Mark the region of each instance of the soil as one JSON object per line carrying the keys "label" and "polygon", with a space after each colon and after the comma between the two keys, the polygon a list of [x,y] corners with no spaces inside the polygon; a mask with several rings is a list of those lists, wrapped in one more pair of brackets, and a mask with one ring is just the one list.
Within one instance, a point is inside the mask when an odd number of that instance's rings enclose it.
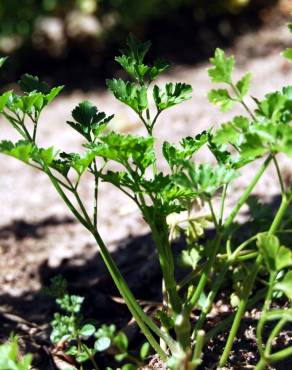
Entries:
{"label": "soil", "polygon": [[[34,369],[46,370],[54,369],[49,339],[50,323],[53,313],[56,309],[54,302],[43,293],[42,287],[48,285],[51,277],[61,273],[68,281],[70,292],[85,296],[86,302],[84,315],[96,320],[98,324],[112,321],[119,327],[125,327],[131,342],[141,341],[137,327],[130,320],[130,316],[124,303],[120,300],[111,280],[103,265],[95,243],[81,225],[76,222],[52,188],[47,178],[43,175],[10,158],[0,156],[0,202],[1,206],[0,235],[0,341],[5,341],[12,331],[19,335],[22,350],[34,352]],[[160,297],[156,290],[161,278],[158,264],[148,228],[135,207],[130,201],[108,184],[101,184],[98,225],[100,232],[131,288],[145,309],[151,312],[159,306]],[[284,21],[275,23],[239,38],[228,52],[234,53],[237,60],[236,77],[240,76],[246,71],[251,71],[253,75],[251,95],[261,97],[267,92],[277,89],[292,82],[292,66],[278,54],[292,41]],[[190,83],[194,87],[193,99],[163,114],[154,134],[160,138],[157,144],[158,150],[164,140],[176,142],[182,137],[195,135],[205,128],[225,121],[236,112],[243,114],[240,108],[229,114],[222,114],[208,103],[206,96],[211,87],[206,70],[208,62],[193,66],[177,66],[159,82],[179,81]],[[70,112],[79,101],[86,99],[90,100],[107,113],[116,112],[113,127],[119,131],[142,134],[143,130],[136,116],[118,102],[106,91],[100,90],[88,94],[78,91],[59,97],[43,114],[38,140],[41,145],[52,145],[67,151],[80,150],[82,141],[65,122],[70,118]],[[257,359],[254,329],[256,315],[249,315],[243,321],[241,332],[235,344],[227,369],[252,369]],[[279,189],[274,170],[272,166],[254,191],[262,202],[271,204],[278,199]],[[241,190],[246,187],[260,162],[245,168],[240,178],[234,183],[227,206],[232,207],[236,202]],[[206,364],[205,369],[211,369],[228,333],[223,333],[210,344],[205,354]],[[91,207],[92,186],[91,179],[85,176],[82,186],[82,197],[87,205]],[[220,317],[230,314],[230,308],[222,300],[218,312],[208,323],[212,326]],[[0,139],[15,139],[14,134],[5,122],[1,122]],[[288,180],[292,175],[291,161],[281,157],[281,166]],[[238,220],[244,223],[248,217],[248,208],[244,206]],[[290,358],[286,363],[276,365],[274,369],[288,369],[292,363]],[[153,358],[149,368],[163,369],[163,365]],[[279,341],[291,342],[291,331],[283,334]],[[208,153],[202,152],[199,159],[203,161],[213,160]],[[161,158],[159,165],[161,169],[166,167]]]}

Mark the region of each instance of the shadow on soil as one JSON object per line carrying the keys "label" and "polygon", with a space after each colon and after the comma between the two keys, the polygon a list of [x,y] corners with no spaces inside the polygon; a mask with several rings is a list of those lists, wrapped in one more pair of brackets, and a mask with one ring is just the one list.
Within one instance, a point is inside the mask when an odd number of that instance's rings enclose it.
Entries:
{"label": "shadow on soil", "polygon": [[[43,286],[48,286],[51,278],[59,274],[68,280],[70,294],[85,296],[84,317],[89,318],[96,322],[97,326],[103,323],[114,323],[120,328],[127,326],[127,333],[136,346],[140,341],[138,329],[135,325],[127,325],[131,319],[126,306],[121,299],[97,252],[94,257],[88,260],[85,255],[83,264],[74,265],[74,260],[66,260],[56,268],[51,268],[44,262],[39,268],[39,275]],[[41,291],[26,294],[19,297],[13,297],[7,294],[0,296],[0,323],[1,329],[0,340],[3,341],[9,337],[9,333],[14,332],[20,336],[22,349],[32,351],[35,355],[36,368],[44,370],[53,368],[48,354],[50,329],[49,324],[56,309],[54,302]],[[142,306],[149,312],[159,308],[161,276],[153,242],[150,235],[145,235],[122,241],[116,251],[112,255],[134,294],[141,302]],[[267,222],[271,219],[280,202],[280,197],[276,196],[269,204],[260,204],[255,196],[250,199],[251,210],[249,216],[250,220],[243,225],[233,225],[238,243],[253,233],[265,230]],[[29,236],[36,239],[45,237],[45,228],[59,224],[73,223],[73,219],[66,219],[59,221],[52,218],[44,220],[34,224],[29,224],[20,221],[0,229],[0,241],[9,233],[14,233],[16,240],[22,240]],[[233,361],[242,365],[235,365],[234,369],[244,369],[243,364],[247,357],[246,353],[253,353],[249,359],[253,364],[257,360],[255,339],[253,334],[250,339],[242,338],[246,330],[254,330],[254,319],[244,319],[239,339],[235,344],[236,353]],[[216,341],[210,344],[206,361],[212,367],[225,342],[227,333],[222,333]],[[292,360],[288,360],[284,363],[277,365],[276,369],[287,369]],[[174,249],[178,251],[183,247],[183,239],[174,244]],[[206,239],[211,239],[215,232],[210,229],[206,234]],[[255,225],[253,218],[256,212],[261,221]],[[230,315],[230,311],[220,314],[223,318]],[[221,320],[221,316],[216,316],[215,321]],[[224,291],[219,298],[224,299]],[[101,364],[105,360],[101,358]],[[231,280],[229,286],[233,285]],[[240,226],[240,233],[237,232]],[[231,288],[226,287],[227,291]]]}

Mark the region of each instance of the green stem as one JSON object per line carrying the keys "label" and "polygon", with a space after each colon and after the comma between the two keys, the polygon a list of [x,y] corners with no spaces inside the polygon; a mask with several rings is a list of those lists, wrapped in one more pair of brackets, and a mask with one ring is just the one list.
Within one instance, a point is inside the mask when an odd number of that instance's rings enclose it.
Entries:
{"label": "green stem", "polygon": [[267,364],[266,360],[263,358],[262,357],[255,367],[254,370],[264,370],[266,368]]}
{"label": "green stem", "polygon": [[138,304],[113,260],[98,232],[95,230],[91,230],[100,248],[100,252],[105,264],[113,279],[117,288],[127,304],[128,308],[150,344],[159,355],[164,362],[168,358],[158,343],[149,330],[147,326],[156,334],[160,337],[172,348],[173,344],[169,339],[154,323],[144,312]]}
{"label": "green stem", "polygon": [[99,370],[99,368],[94,358],[94,357],[89,350],[87,346],[82,344],[82,341],[81,343],[82,349],[85,350],[85,351],[87,354],[95,370]]}
{"label": "green stem", "polygon": [[34,124],[33,128],[33,132],[32,141],[35,142],[36,140],[37,128],[38,122],[33,120],[33,126]]}
{"label": "green stem", "polygon": [[214,211],[213,205],[211,199],[208,199],[207,202],[209,206],[212,216],[213,221],[216,229],[217,231],[218,232],[220,228],[219,224],[218,223],[217,218]]}
{"label": "green stem", "polygon": [[193,370],[195,370],[201,363],[202,352],[204,343],[205,332],[203,330],[199,330],[197,333],[196,338],[196,342],[193,356],[192,363],[194,363],[194,365]]}
{"label": "green stem", "polygon": [[276,270],[270,273],[269,284],[269,286],[265,301],[263,307],[261,314],[260,320],[259,320],[256,331],[257,343],[261,357],[264,357],[264,349],[262,337],[262,330],[265,320],[265,315],[270,306],[272,298],[274,283],[274,281],[277,275],[277,274]]}
{"label": "green stem", "polygon": [[[270,355],[272,349],[272,345],[273,341],[277,335],[278,335],[282,328],[286,323],[286,318],[284,317],[277,323],[270,334],[269,338],[268,338],[265,351],[265,355],[266,357]],[[262,328],[264,324],[265,323],[261,323]]]}
{"label": "green stem", "polygon": [[157,335],[162,338],[167,343],[169,347],[175,350],[176,347],[171,338],[166,336],[143,311],[137,302],[134,297],[113,260],[98,232],[88,220],[88,215],[77,193],[77,199],[80,203],[81,209],[84,209],[85,219],[82,217],[72,204],[69,199],[63,191],[55,178],[51,174],[50,170],[46,168],[46,172],[50,178],[54,186],[63,200],[74,215],[94,236],[100,248],[100,252],[103,259],[121,295],[124,299],[131,313],[147,339],[151,345],[164,362],[167,360],[167,356],[149,330],[148,327]]}
{"label": "green stem", "polygon": [[220,227],[221,227],[223,223],[224,213],[224,209],[226,196],[227,194],[228,184],[225,184],[223,188],[223,190],[221,198],[220,206],[219,223]]}
{"label": "green stem", "polygon": [[173,310],[176,314],[180,313],[181,309],[181,300],[178,294],[177,289],[177,284],[174,275],[174,262],[170,244],[169,244],[166,225],[162,225],[159,233],[157,227],[152,220],[151,222],[148,216],[148,221],[152,232],[153,238],[157,247],[161,269],[162,269],[163,277],[165,285],[169,298],[169,302]]}
{"label": "green stem", "polygon": [[[213,244],[212,248],[212,252],[209,258],[209,262],[207,264],[205,269],[202,274],[196,290],[195,290],[194,294],[191,298],[188,306],[190,311],[194,308],[198,301],[207,282],[208,276],[211,269],[213,265],[221,242],[223,235],[222,231],[221,233],[217,233],[216,238]],[[234,208],[225,222],[222,229],[226,232],[230,227],[234,219],[238,213],[241,208],[248,198],[250,194],[270,163],[272,156],[269,156],[264,162],[252,180],[247,188],[242,195]]]}
{"label": "green stem", "polygon": [[90,229],[87,222],[86,221],[79,213],[64,192],[60,186],[57,179],[52,175],[51,171],[48,168],[43,170],[46,172],[50,179],[53,185],[65,203],[70,210],[73,214],[78,220],[86,229],[90,230]]}
{"label": "green stem", "polygon": [[12,117],[6,113],[4,112],[2,113],[4,116],[9,122],[12,126],[12,127],[16,129],[21,136],[26,140],[27,140],[27,136],[25,132],[24,133],[22,129],[21,129],[19,125],[20,123]]}
{"label": "green stem", "polygon": [[[242,297],[240,301],[239,306],[234,319],[223,353],[220,359],[219,366],[223,367],[228,359],[236,335],[241,321],[245,311],[249,296],[254,285],[255,280],[263,261],[262,255],[258,255],[250,274],[247,278],[246,283],[244,287]],[[281,204],[270,228],[268,233],[270,235],[274,234],[279,226],[287,208],[289,204],[286,196],[283,196]]]}
{"label": "green stem", "polygon": [[96,160],[95,158],[93,163],[94,167],[94,205],[93,220],[93,224],[96,229],[97,227],[97,222],[98,198],[98,184],[99,180],[98,177]]}
{"label": "green stem", "polygon": [[269,356],[269,361],[271,362],[275,362],[280,361],[288,357],[291,357],[292,355],[292,346],[289,347],[284,349],[273,354]]}
{"label": "green stem", "polygon": [[72,189],[72,191],[82,212],[88,224],[91,225],[91,220],[88,214],[78,193],[75,189]]}
{"label": "green stem", "polygon": [[250,194],[267,168],[270,163],[272,159],[272,155],[269,155],[261,166],[251,182],[242,195],[234,208],[227,219],[224,224],[224,228],[227,229],[230,227],[234,219],[238,213],[241,208],[248,198]]}
{"label": "green stem", "polygon": [[273,160],[276,170],[280,186],[282,195],[286,194],[285,193],[285,187],[283,179],[281,173],[278,162],[274,154],[273,156]]}
{"label": "green stem", "polygon": [[232,83],[230,85],[232,89],[236,95],[239,101],[250,116],[255,122],[256,120],[256,118],[252,112],[246,104],[241,96],[241,95],[236,86]]}
{"label": "green stem", "polygon": [[219,290],[224,279],[225,275],[228,270],[229,266],[229,261],[225,262],[223,267],[220,272],[219,276],[217,276],[213,285],[212,285],[210,293],[208,295],[206,303],[200,314],[198,321],[197,321],[192,335],[192,339],[194,339],[196,335],[203,326],[204,323],[207,315],[210,311],[212,307],[215,298]]}
{"label": "green stem", "polygon": [[[212,338],[216,336],[221,332],[227,329],[232,323],[235,317],[235,313],[223,320],[206,334],[205,341],[206,342],[207,342]],[[248,308],[252,307],[266,296],[267,288],[263,288],[254,295],[249,301],[247,305],[247,309]]]}

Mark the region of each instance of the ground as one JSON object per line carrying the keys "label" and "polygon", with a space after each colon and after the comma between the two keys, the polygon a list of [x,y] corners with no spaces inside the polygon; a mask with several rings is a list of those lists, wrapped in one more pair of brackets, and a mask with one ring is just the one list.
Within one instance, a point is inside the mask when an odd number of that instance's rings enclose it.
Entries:
{"label": "ground", "polygon": [[[85,229],[75,221],[45,176],[8,157],[0,156],[0,200],[1,208],[0,231],[0,323],[2,327],[0,341],[5,340],[11,330],[19,334],[27,348],[35,352],[36,369],[52,369],[46,353],[49,349],[48,333],[54,307],[52,301],[42,293],[42,286],[48,284],[50,277],[62,273],[69,281],[71,290],[87,297],[90,303],[86,313],[101,322],[112,320],[118,324],[126,325],[128,314],[124,304],[114,299],[117,294],[100,260],[97,247]],[[133,289],[144,302],[146,307],[152,305],[148,301],[157,298],[153,284],[159,277],[158,264],[152,260],[155,256],[147,227],[134,204],[109,185],[103,183],[100,197],[98,223],[100,232]],[[292,66],[280,56],[281,49],[290,43],[289,33],[283,22],[277,22],[271,27],[263,28],[241,37],[228,52],[233,53],[238,61],[235,76],[240,77],[245,71],[251,71],[253,75],[251,95],[259,97],[292,82]],[[159,82],[176,81],[190,83],[194,90],[192,100],[163,113],[154,134],[159,137],[157,151],[164,139],[177,142],[181,137],[189,135],[193,136],[206,128],[228,120],[229,114],[223,114],[208,103],[206,96],[211,87],[207,73],[208,61],[194,66],[177,66]],[[91,100],[100,109],[109,114],[116,113],[113,125],[118,131],[144,134],[143,130],[136,116],[104,90],[94,91],[87,94],[77,91],[67,94],[65,93],[54,102],[42,116],[38,140],[41,145],[55,147],[69,151],[81,148],[82,140],[65,122],[70,119],[70,113],[77,103],[85,99]],[[254,191],[265,202],[271,202],[279,193],[275,170],[271,168]],[[229,207],[236,203],[240,192],[249,182],[260,162],[248,167],[240,178],[234,183],[229,200]],[[91,208],[92,184],[90,178],[85,178],[82,189],[82,197]],[[1,121],[0,139],[15,139],[14,135],[6,123]],[[281,166],[287,176],[292,176],[291,163],[281,157]],[[201,161],[212,160],[204,151],[200,156]],[[243,207],[240,217],[241,222],[245,220],[247,208]],[[146,293],[141,291],[141,283],[149,288]],[[239,107],[231,113],[245,113]],[[165,164],[161,158],[159,167],[163,168]],[[132,337],[136,336],[137,329],[131,332]],[[253,104],[250,98],[248,104]]]}

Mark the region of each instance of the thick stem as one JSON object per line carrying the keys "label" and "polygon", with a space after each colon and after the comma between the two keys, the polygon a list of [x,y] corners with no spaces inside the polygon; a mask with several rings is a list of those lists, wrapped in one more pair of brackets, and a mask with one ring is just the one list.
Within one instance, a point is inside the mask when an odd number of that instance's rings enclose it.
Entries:
{"label": "thick stem", "polygon": [[197,368],[200,364],[202,360],[201,361],[203,347],[204,343],[204,339],[205,333],[203,330],[199,330],[197,333],[196,338],[196,342],[193,357],[192,361],[194,364],[193,370],[197,369]]}
{"label": "thick stem", "polygon": [[169,242],[167,232],[166,234],[164,230],[160,230],[160,235],[156,226],[152,223],[150,223],[153,238],[157,247],[159,257],[160,265],[162,270],[165,287],[168,294],[169,303],[173,311],[177,314],[179,314],[181,310],[181,300],[178,294],[177,289],[177,284],[174,275],[174,263],[173,256]]}

